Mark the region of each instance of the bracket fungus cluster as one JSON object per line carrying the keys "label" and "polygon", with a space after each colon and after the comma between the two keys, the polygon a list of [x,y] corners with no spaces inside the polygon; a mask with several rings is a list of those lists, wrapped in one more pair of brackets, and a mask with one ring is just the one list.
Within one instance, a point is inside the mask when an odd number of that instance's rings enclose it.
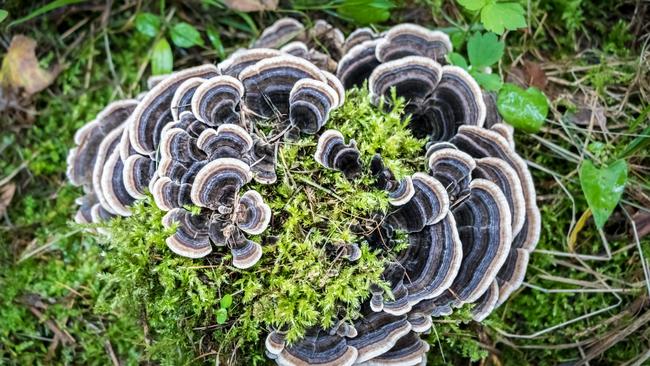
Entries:
{"label": "bracket fungus cluster", "polygon": [[[434,317],[450,315],[454,309],[469,303],[475,320],[482,320],[521,286],[530,254],[539,239],[540,221],[532,179],[524,160],[515,151],[512,128],[501,123],[490,97],[465,70],[444,64],[452,45],[445,33],[406,23],[379,34],[365,27],[345,36],[339,30],[320,20],[309,29],[294,19],[282,18],[263,32],[252,48],[238,51],[221,63],[182,70],[156,81],[139,99],[114,102],[78,132],[67,162],[70,181],[84,190],[76,220],[85,223],[131,214],[129,206],[150,191],[158,208],[167,211],[162,224],[178,228],[166,241],[173,253],[192,258],[206,257],[216,245],[230,248],[233,266],[244,269],[256,265],[262,254],[262,245],[250,239],[283,222],[276,222],[261,189],[277,182],[277,151],[289,140],[313,138],[314,154],[303,158],[315,160],[323,169],[337,171],[350,181],[369,178],[373,189],[385,193],[390,208],[367,219],[377,224],[373,232],[359,233],[359,242],[340,245],[338,253],[352,263],[360,257],[362,244],[379,251],[392,247],[396,236],[404,235],[407,247],[388,259],[380,283],[371,285],[357,318],[338,322],[328,330],[314,325],[299,341],[286,342],[284,329],[273,330],[265,340],[267,355],[281,365],[423,364],[429,346],[419,335],[430,331]],[[394,95],[405,100],[404,116],[412,136],[428,141],[421,155],[427,164],[398,179],[380,153],[365,157],[353,137],[327,125],[331,112],[344,104],[346,90],[365,85],[376,108],[390,107]]]}

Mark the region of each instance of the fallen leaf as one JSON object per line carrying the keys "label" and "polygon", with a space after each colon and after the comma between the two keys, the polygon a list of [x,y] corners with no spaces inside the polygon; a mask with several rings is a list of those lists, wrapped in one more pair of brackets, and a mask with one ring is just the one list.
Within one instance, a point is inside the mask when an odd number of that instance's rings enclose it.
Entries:
{"label": "fallen leaf", "polygon": [[640,239],[650,234],[650,213],[646,212],[647,211],[638,210],[632,217],[635,224],[639,239]]}
{"label": "fallen leaf", "polygon": [[278,6],[278,0],[225,0],[224,2],[227,7],[233,10],[237,11],[246,12],[269,11],[276,10]]}
{"label": "fallen leaf", "polygon": [[48,87],[54,80],[59,70],[55,67],[51,72],[40,67],[35,53],[36,41],[31,38],[21,35],[17,35],[12,38],[10,46],[4,58],[0,72],[0,83],[3,87],[13,89],[21,89],[26,96],[28,97]]}
{"label": "fallen leaf", "polygon": [[548,83],[546,75],[540,64],[536,62],[530,61],[525,61],[523,66],[526,77],[525,81],[529,86],[533,86],[543,91],[544,91]]}
{"label": "fallen leaf", "polygon": [[4,216],[6,212],[8,207],[11,202],[15,192],[16,187],[12,182],[0,187],[0,216]]}

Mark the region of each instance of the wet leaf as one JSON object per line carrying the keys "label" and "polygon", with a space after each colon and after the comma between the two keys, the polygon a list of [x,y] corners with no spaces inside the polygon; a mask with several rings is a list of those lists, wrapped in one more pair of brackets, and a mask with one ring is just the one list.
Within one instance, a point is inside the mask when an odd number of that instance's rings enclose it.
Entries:
{"label": "wet leaf", "polygon": [[164,37],[158,41],[154,47],[151,60],[152,70],[152,75],[161,75],[171,73],[173,66],[173,56],[170,45]]}
{"label": "wet leaf", "polygon": [[160,31],[161,21],[160,17],[148,12],[144,12],[137,15],[135,19],[135,25],[137,30],[141,33],[151,38],[156,37]]}
{"label": "wet leaf", "polygon": [[619,160],[606,167],[598,168],[589,160],[586,160],[581,164],[579,173],[581,186],[589,207],[591,210],[597,227],[602,228],[618,203],[624,191],[625,186],[627,182],[627,163],[623,160]]}
{"label": "wet leaf", "polygon": [[204,42],[200,34],[197,29],[193,26],[189,24],[184,22],[180,22],[173,26],[170,33],[172,41],[177,47],[187,48],[198,45],[203,45]]}
{"label": "wet leaf", "polygon": [[500,113],[506,122],[519,129],[529,132],[537,132],[541,128],[548,113],[548,101],[545,95],[536,88],[532,87],[525,90],[513,84],[507,83],[502,86],[499,92],[497,102],[497,106]]}
{"label": "wet leaf", "polygon": [[224,4],[229,8],[236,11],[247,12],[269,11],[276,10],[278,6],[278,0],[224,0]]}
{"label": "wet leaf", "polygon": [[0,217],[4,216],[14,196],[16,187],[13,183],[9,183],[0,187]]}
{"label": "wet leaf", "polygon": [[21,35],[14,36],[2,63],[2,67],[0,70],[0,81],[1,85],[8,88],[21,89],[28,96],[32,95],[48,87],[54,80],[58,72],[58,67],[51,71],[46,70],[40,67],[35,53],[36,41],[28,37]]}

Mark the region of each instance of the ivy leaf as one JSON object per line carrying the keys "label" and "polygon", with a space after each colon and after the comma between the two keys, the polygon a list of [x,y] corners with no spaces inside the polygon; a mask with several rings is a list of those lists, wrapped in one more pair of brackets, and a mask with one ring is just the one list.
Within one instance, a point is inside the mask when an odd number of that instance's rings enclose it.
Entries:
{"label": "ivy leaf", "polygon": [[160,30],[161,25],[161,21],[160,17],[148,12],[144,12],[138,14],[135,19],[135,26],[138,31],[146,36],[151,38],[156,37]]}
{"label": "ivy leaf", "polygon": [[458,3],[462,6],[468,10],[472,11],[476,11],[479,10],[485,6],[488,0],[458,0]]}
{"label": "ivy leaf", "polygon": [[625,160],[619,160],[608,166],[598,169],[590,160],[586,160],[581,164],[579,173],[581,186],[589,207],[591,210],[597,227],[602,228],[618,203],[624,191],[625,186],[627,182],[627,164]]}
{"label": "ivy leaf", "polygon": [[470,67],[464,57],[460,54],[455,52],[452,52],[446,55],[449,62],[453,65],[458,66],[466,70]]}
{"label": "ivy leaf", "polygon": [[499,61],[503,55],[505,46],[504,41],[499,41],[496,34],[489,32],[482,34],[477,32],[469,38],[467,46],[468,56],[469,60],[473,67],[483,68],[491,66]]}
{"label": "ivy leaf", "polygon": [[216,320],[217,324],[224,324],[227,320],[228,317],[227,310],[223,308],[221,308],[216,311]]}
{"label": "ivy leaf", "polygon": [[513,30],[526,27],[526,20],[524,16],[524,8],[518,3],[511,2],[505,3],[499,3],[492,1],[484,6],[481,10],[481,21],[487,30],[494,32],[501,35],[505,30]]}
{"label": "ivy leaf", "polygon": [[206,29],[206,33],[211,44],[220,59],[225,59],[226,55],[224,47],[219,34],[213,27],[209,27]]}
{"label": "ivy leaf", "polygon": [[184,48],[188,48],[197,45],[204,45],[204,42],[200,34],[197,29],[193,26],[185,22],[180,22],[173,26],[170,33],[172,41],[176,46]]}
{"label": "ivy leaf", "polygon": [[151,61],[152,67],[152,75],[159,75],[171,73],[173,66],[173,56],[170,45],[165,38],[161,38],[155,45],[153,49],[152,57]]}
{"label": "ivy leaf", "polygon": [[220,307],[224,309],[228,309],[232,304],[233,300],[232,295],[228,294],[225,294],[220,300]]}
{"label": "ivy leaf", "polygon": [[394,8],[395,4],[390,0],[344,0],[342,5],[337,8],[337,12],[343,17],[349,19],[355,23],[362,25],[366,25],[372,23],[379,23],[387,20],[390,16],[390,9]]}
{"label": "ivy leaf", "polygon": [[537,132],[541,127],[548,113],[548,102],[546,97],[539,89],[532,87],[525,90],[513,84],[507,83],[502,86],[498,95],[497,106],[500,113],[507,122],[516,128],[521,129],[527,132]]}
{"label": "ivy leaf", "polygon": [[471,69],[470,73],[478,83],[482,87],[490,91],[498,91],[502,88],[503,84],[501,77],[497,74],[491,74],[480,72],[475,69]]}

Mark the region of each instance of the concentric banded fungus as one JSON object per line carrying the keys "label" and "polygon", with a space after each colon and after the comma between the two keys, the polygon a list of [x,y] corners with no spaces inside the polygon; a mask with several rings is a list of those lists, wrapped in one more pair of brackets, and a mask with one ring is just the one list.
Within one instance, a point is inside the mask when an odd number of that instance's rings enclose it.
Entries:
{"label": "concentric banded fungus", "polygon": [[314,79],[327,84],[327,79],[317,67],[305,60],[294,56],[285,55],[266,59],[248,67],[241,72],[239,76],[246,90],[245,103],[255,114],[265,117],[270,117],[278,115],[286,115],[289,111],[289,97],[294,84],[301,79]]}
{"label": "concentric banded fungus", "polygon": [[309,365],[330,366],[346,366],[353,365],[357,359],[357,349],[348,345],[345,339],[337,335],[331,335],[319,328],[314,328],[307,333],[301,340],[290,346],[285,346],[277,355],[276,362],[280,365],[296,365],[305,366]]}
{"label": "concentric banded fungus", "polygon": [[395,87],[397,95],[405,98],[409,103],[417,106],[422,105],[424,101],[437,86],[441,78],[442,70],[442,66],[436,62],[427,58],[416,56],[410,56],[390,62],[379,65],[371,74],[369,80],[369,88],[371,92],[371,97],[374,103],[378,105],[380,97],[384,97],[387,102],[391,100],[391,89]]}
{"label": "concentric banded fungus", "polygon": [[500,289],[498,304],[503,303],[511,293],[521,285],[527,265],[529,254],[534,249],[539,237],[541,223],[539,211],[537,207],[534,187],[531,176],[524,161],[516,153],[506,139],[497,132],[470,126],[464,126],[459,129],[459,133],[451,141],[461,149],[476,158],[495,157],[503,160],[514,169],[520,181],[525,203],[525,219],[521,230],[513,237],[512,248],[505,264],[497,277]]}
{"label": "concentric banded fungus", "polygon": [[240,189],[252,179],[249,166],[239,160],[231,158],[219,158],[207,164],[199,171],[194,180],[191,193],[191,199],[194,204],[200,207],[205,207],[214,211],[223,210],[227,207],[232,207]]}
{"label": "concentric banded fungus", "polygon": [[239,106],[241,98],[244,93],[244,88],[241,82],[232,76],[222,75],[210,79],[202,83],[198,86],[191,99],[191,109],[195,117],[200,121],[208,125],[213,126],[230,123],[235,124],[240,124]]}
{"label": "concentric banded fungus", "polygon": [[361,86],[365,80],[369,78],[374,69],[381,63],[375,56],[375,49],[380,40],[366,40],[350,48],[341,59],[338,64],[336,75],[341,81],[345,88],[349,89],[356,86]]}
{"label": "concentric banded fungus", "polygon": [[458,229],[458,233],[463,246],[463,257],[459,271],[448,291],[434,300],[438,306],[444,308],[450,305],[459,306],[465,303],[472,303],[476,301],[488,290],[508,255],[512,241],[511,220],[507,200],[497,185],[489,181],[481,179],[475,179],[470,184],[470,193],[468,197],[452,210]]}
{"label": "concentric banded fungus", "polygon": [[361,172],[362,166],[360,159],[360,153],[354,140],[350,140],[349,144],[345,144],[343,135],[339,131],[333,130],[328,130],[323,133],[319,139],[315,155],[315,160],[319,163],[327,168],[341,171],[349,179],[353,179]]}
{"label": "concentric banded fungus", "polygon": [[279,48],[293,40],[302,36],[305,30],[303,24],[292,18],[285,17],[278,20],[270,26],[265,29],[257,40],[253,44],[253,48]]}
{"label": "concentric banded fungus", "polygon": [[208,219],[203,215],[193,215],[187,210],[180,208],[175,208],[167,213],[163,219],[163,225],[168,228],[177,223],[178,227],[175,233],[166,240],[168,247],[174,252],[182,256],[190,258],[198,258],[206,256],[213,250],[208,237]]}
{"label": "concentric banded fungus", "polygon": [[154,153],[159,140],[161,130],[165,124],[173,119],[172,112],[170,105],[176,90],[185,80],[196,77],[205,78],[216,76],[218,72],[217,68],[213,65],[204,65],[198,67],[187,69],[173,74],[166,78],[151,89],[135,109],[132,117],[133,121],[129,125],[129,138],[134,149],[139,153],[143,155],[150,155]]}
{"label": "concentric banded fungus", "polygon": [[395,208],[388,216],[387,221],[392,224],[409,233],[420,232],[425,226],[434,224],[442,220],[447,213],[450,205],[449,198],[444,186],[438,181],[430,176],[422,173],[417,173],[413,175],[412,180],[415,192],[410,200],[403,205]]}
{"label": "concentric banded fungus", "polygon": [[295,83],[291,90],[289,100],[290,105],[289,112],[290,123],[302,132],[309,134],[314,134],[319,131],[326,121],[330,110],[339,106],[339,93],[325,82],[309,79],[302,79]]}
{"label": "concentric banded fungus", "polygon": [[[326,168],[341,171],[352,183],[388,197],[389,211],[374,207],[350,226],[355,238],[326,241],[324,254],[352,268],[366,261],[366,241],[371,251],[401,250],[395,256],[385,257],[387,265],[368,290],[371,295],[355,311],[359,318],[331,319],[334,326],[325,329],[314,326],[301,338],[287,344],[284,324],[266,338],[267,355],[281,365],[413,365],[425,362],[428,345],[417,335],[431,330],[433,316],[451,315],[453,308],[469,303],[475,320],[483,320],[522,283],[529,257],[539,237],[540,224],[532,180],[525,163],[515,152],[512,127],[501,124],[493,94],[483,93],[468,73],[453,66],[441,66],[452,45],[444,34],[413,25],[399,25],[380,35],[367,28],[354,31],[346,40],[337,29],[320,20],[309,30],[293,19],[283,19],[265,31],[255,45],[266,48],[237,51],[217,66],[207,65],[160,77],[140,99],[114,103],[75,135],[76,148],[70,152],[68,174],[74,184],[84,186],[85,195],[78,200],[77,222],[87,223],[130,214],[130,205],[151,190],[156,206],[167,212],[162,225],[178,229],[165,241],[173,253],[192,258],[202,258],[213,252],[213,246],[229,248],[234,266],[243,269],[256,265],[262,255],[262,246],[245,236],[261,234],[282,224],[282,214],[272,222],[272,212],[260,193],[246,186],[253,180],[268,185],[285,178],[286,170],[276,169],[276,155],[299,133],[320,134],[317,146],[306,144],[316,161]],[[347,87],[361,86],[367,79],[373,104],[392,104],[391,87],[406,100],[405,118],[410,115],[409,129],[416,138],[429,138],[425,159],[416,159],[400,166],[388,150],[382,150],[400,175],[398,180],[377,153],[364,168],[361,153],[369,148],[360,140],[360,149],[337,130],[322,131],[332,110],[343,104]],[[336,76],[328,72],[342,53]],[[268,193],[273,187],[262,187],[259,192]],[[323,185],[330,190],[329,174]],[[262,242],[274,244],[267,235]]]}
{"label": "concentric banded fungus", "polygon": [[392,348],[385,353],[376,357],[364,364],[370,366],[410,365],[420,365],[426,363],[426,354],[429,349],[428,343],[420,338],[418,334],[412,331],[405,336],[399,339]]}
{"label": "concentric banded fungus", "polygon": [[235,158],[241,160],[248,156],[254,145],[253,139],[247,131],[236,125],[221,125],[216,131],[213,129],[207,129],[203,131],[197,140],[196,145],[207,154],[210,160],[214,160],[220,158]]}
{"label": "concentric banded fungus", "polygon": [[237,212],[236,222],[238,227],[246,233],[254,235],[260,234],[265,231],[269,224],[271,217],[271,209],[263,200],[262,196],[257,191],[249,190],[242,195],[239,200],[239,205]]}
{"label": "concentric banded fungus", "polygon": [[446,54],[450,52],[453,48],[450,39],[445,33],[438,31],[432,31],[426,28],[413,24],[400,24],[387,31],[377,46],[376,53],[377,59],[382,62],[386,62],[409,56],[423,56],[440,62],[444,62]]}
{"label": "concentric banded fungus", "polygon": [[92,183],[92,176],[100,145],[104,138],[112,131],[126,121],[137,105],[137,101],[133,100],[122,100],[110,104],[99,113],[94,121],[90,122],[81,128],[75,133],[74,140],[77,146],[69,152],[67,160],[67,176],[71,183],[77,186],[85,186],[87,190]]}
{"label": "concentric banded fungus", "polygon": [[404,97],[408,102],[406,112],[412,114],[409,126],[415,136],[420,138],[428,136],[434,141],[445,141],[454,136],[461,125],[473,125],[482,126],[486,115],[486,107],[482,97],[482,93],[476,81],[463,69],[453,66],[441,66],[436,62],[427,58],[416,56],[409,56],[382,64],[375,69],[369,79],[369,88],[374,102],[378,103],[382,96],[386,102],[390,102],[390,90],[395,86],[397,96]]}

